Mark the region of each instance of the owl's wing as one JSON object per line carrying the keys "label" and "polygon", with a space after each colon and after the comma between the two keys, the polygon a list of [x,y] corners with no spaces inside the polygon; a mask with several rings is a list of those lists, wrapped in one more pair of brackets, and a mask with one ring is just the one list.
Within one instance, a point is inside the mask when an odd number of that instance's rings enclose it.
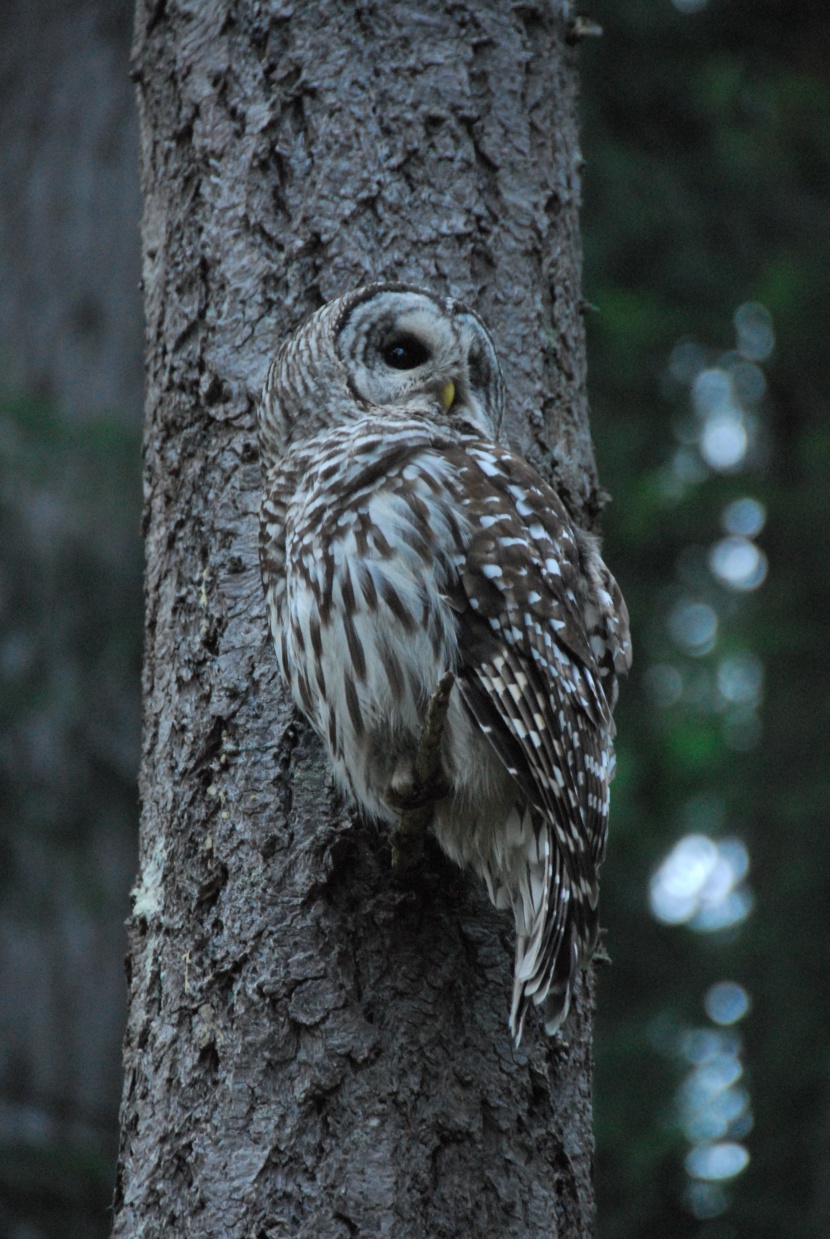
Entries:
{"label": "owl's wing", "polygon": [[546,995],[546,1021],[555,1026],[564,1016],[576,966],[590,958],[597,935],[597,869],[604,853],[608,815],[608,789],[613,770],[612,719],[616,675],[627,668],[630,657],[626,610],[615,584],[600,558],[594,542],[576,531],[558,497],[528,464],[502,447],[480,442],[457,451],[454,463],[471,532],[459,570],[456,604],[459,619],[460,663],[459,686],[464,702],[529,801],[536,840],[536,868],[543,862],[545,891],[533,900],[523,961],[517,958],[517,981],[524,973],[524,984],[514,1002],[514,1014],[532,995]]}

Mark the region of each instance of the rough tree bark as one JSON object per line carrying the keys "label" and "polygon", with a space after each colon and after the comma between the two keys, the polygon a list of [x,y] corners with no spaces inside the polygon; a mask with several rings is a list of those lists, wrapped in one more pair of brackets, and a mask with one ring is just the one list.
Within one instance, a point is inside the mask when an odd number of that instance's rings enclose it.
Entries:
{"label": "rough tree bark", "polygon": [[255,515],[261,490],[253,399],[280,336],[323,301],[367,280],[401,278],[459,295],[478,307],[493,330],[504,362],[515,439],[566,487],[572,507],[589,523],[600,506],[587,422],[580,284],[575,69],[564,2],[509,4],[499,0],[318,0],[293,6],[247,0],[140,0],[134,56],[140,103],[148,362],[146,454],[147,628],[141,865],[131,926],[130,1003],[115,1236],[141,1236],[584,1236],[592,1233],[591,980],[582,988],[563,1040],[548,1041],[531,1025],[518,1052],[507,1031],[513,929],[480,888],[431,851],[417,880],[405,887],[392,879],[388,838],[337,803],[321,754],[278,687],[254,562]]}

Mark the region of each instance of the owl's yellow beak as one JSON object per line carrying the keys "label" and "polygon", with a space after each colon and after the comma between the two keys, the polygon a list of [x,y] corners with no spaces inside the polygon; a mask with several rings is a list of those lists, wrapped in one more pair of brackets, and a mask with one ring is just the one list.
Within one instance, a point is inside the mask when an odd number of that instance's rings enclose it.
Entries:
{"label": "owl's yellow beak", "polygon": [[450,380],[444,386],[441,390],[440,397],[445,411],[449,410],[455,398],[455,384]]}

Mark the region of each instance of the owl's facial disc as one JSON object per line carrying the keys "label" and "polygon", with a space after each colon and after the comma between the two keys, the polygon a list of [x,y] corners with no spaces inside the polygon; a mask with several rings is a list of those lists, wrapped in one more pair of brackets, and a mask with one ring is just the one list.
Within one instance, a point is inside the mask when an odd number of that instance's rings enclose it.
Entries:
{"label": "owl's facial disc", "polygon": [[399,285],[361,289],[345,308],[336,330],[336,348],[347,373],[351,390],[364,400],[381,407],[410,407],[428,402],[440,419],[448,415],[454,422],[465,423],[485,434],[497,432],[501,414],[501,377],[493,346],[485,327],[476,316],[459,303]]}

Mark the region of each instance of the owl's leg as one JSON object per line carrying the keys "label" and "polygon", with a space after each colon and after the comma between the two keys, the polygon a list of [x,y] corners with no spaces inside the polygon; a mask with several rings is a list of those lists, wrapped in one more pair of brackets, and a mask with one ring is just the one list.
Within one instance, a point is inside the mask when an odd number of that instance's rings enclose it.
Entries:
{"label": "owl's leg", "polygon": [[423,727],[414,759],[403,759],[397,765],[384,795],[388,803],[402,810],[401,817],[392,835],[392,867],[395,872],[404,873],[419,863],[423,854],[425,833],[432,820],[435,803],[445,797],[452,787],[441,760],[441,745],[454,675],[447,672],[441,679],[428,704]]}

